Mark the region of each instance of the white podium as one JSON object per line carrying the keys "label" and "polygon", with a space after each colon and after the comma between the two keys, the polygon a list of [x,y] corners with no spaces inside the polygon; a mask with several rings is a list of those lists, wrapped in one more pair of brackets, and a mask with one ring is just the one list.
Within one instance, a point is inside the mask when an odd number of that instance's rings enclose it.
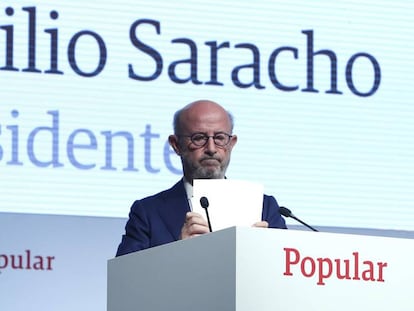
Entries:
{"label": "white podium", "polygon": [[159,311],[189,310],[210,311],[315,310],[336,310],[414,311],[414,240],[341,234],[272,229],[233,227],[184,241],[179,241],[108,260],[108,311]]}

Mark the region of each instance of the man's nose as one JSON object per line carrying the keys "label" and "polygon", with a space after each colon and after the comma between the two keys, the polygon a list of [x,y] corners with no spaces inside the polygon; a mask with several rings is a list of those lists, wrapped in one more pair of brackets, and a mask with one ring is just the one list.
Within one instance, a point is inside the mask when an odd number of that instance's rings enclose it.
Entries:
{"label": "man's nose", "polygon": [[216,153],[217,148],[215,147],[217,147],[212,136],[209,136],[206,144],[205,147],[206,152],[211,153],[211,154]]}

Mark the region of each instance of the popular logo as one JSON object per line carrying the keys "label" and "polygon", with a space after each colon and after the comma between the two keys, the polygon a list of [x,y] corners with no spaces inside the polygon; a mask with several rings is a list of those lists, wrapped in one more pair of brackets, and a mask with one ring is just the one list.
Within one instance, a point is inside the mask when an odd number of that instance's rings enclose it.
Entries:
{"label": "popular logo", "polygon": [[33,255],[31,250],[25,250],[24,254],[0,254],[0,274],[4,269],[21,270],[35,270],[48,271],[53,270],[53,266],[55,258],[54,256]]}
{"label": "popular logo", "polygon": [[311,256],[303,256],[298,249],[292,248],[284,248],[285,256],[285,270],[283,274],[286,276],[293,276],[294,274],[298,274],[308,278],[316,277],[317,281],[316,285],[326,285],[325,281],[328,279],[365,281],[378,282],[385,282],[384,275],[384,269],[388,266],[387,262],[376,262],[369,260],[361,260],[359,252],[353,252],[351,258],[339,258],[319,257],[315,258]]}

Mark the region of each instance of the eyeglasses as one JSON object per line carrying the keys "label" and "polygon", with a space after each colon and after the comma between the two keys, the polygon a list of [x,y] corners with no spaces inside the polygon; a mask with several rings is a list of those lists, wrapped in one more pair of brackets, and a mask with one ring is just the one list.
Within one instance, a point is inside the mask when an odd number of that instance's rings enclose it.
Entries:
{"label": "eyeglasses", "polygon": [[212,136],[210,136],[204,133],[194,133],[190,135],[176,135],[180,137],[185,137],[189,138],[192,143],[196,146],[198,147],[202,147],[206,145],[210,137],[211,138],[212,138],[216,146],[223,147],[229,144],[230,140],[232,137],[232,135],[223,132],[219,132]]}

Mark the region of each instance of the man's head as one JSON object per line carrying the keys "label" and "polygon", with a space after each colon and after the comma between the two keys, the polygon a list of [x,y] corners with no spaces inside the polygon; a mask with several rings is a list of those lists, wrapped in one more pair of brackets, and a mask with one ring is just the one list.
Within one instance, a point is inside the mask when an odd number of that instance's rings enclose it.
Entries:
{"label": "man's head", "polygon": [[176,112],[174,116],[174,135],[169,135],[169,143],[181,159],[185,178],[191,183],[195,179],[217,179],[224,178],[230,159],[232,149],[237,141],[237,136],[232,135],[233,125],[233,118],[231,114],[218,104],[214,102],[206,100],[199,100],[188,105]]}

